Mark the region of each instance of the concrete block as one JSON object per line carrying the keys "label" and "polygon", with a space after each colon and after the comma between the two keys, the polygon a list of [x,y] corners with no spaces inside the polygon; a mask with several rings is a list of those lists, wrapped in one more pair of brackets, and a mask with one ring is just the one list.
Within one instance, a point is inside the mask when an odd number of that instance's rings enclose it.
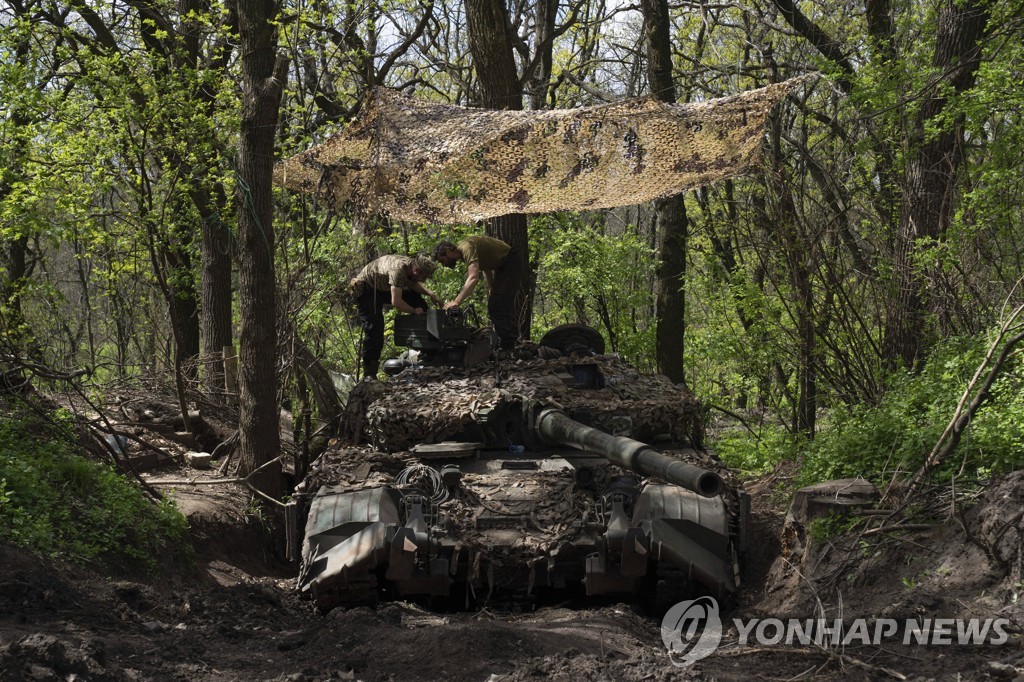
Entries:
{"label": "concrete block", "polygon": [[186,463],[191,467],[197,469],[207,469],[211,468],[212,455],[210,453],[200,452],[187,452],[185,456]]}

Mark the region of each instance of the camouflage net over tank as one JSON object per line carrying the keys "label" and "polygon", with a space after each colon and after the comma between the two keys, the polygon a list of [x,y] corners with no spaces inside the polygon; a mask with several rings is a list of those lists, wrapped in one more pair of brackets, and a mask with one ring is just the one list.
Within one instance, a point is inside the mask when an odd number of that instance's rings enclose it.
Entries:
{"label": "camouflage net over tank", "polygon": [[[442,442],[470,430],[481,412],[501,406],[543,405],[587,414],[590,425],[613,434],[619,430],[621,419],[628,417],[633,438],[649,441],[661,436],[692,445],[703,443],[704,423],[701,404],[689,390],[660,375],[643,375],[615,355],[587,357],[566,357],[550,360],[521,360],[504,366],[499,384],[492,368],[482,367],[473,370],[433,367],[409,370],[386,383],[362,382],[352,392],[345,410],[354,433],[347,434],[350,439],[372,443],[375,447],[392,452],[407,449],[417,444]],[[576,387],[573,367],[595,365],[606,384],[601,389]]]}
{"label": "camouflage net over tank", "polygon": [[585,108],[539,111],[497,111],[465,108],[418,100],[387,89],[377,88],[369,96],[359,117],[345,130],[320,145],[279,163],[274,173],[277,185],[324,196],[331,209],[380,214],[413,222],[464,223],[507,214],[608,208],[646,202],[744,173],[755,163],[767,115],[781,99],[816,73],[733,96],[692,104],[667,104],[650,97]]}

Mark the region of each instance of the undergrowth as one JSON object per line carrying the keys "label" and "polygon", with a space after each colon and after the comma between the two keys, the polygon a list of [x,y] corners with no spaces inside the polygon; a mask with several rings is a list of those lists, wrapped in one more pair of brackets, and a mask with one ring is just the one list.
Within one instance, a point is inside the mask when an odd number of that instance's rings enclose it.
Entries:
{"label": "undergrowth", "polygon": [[0,539],[46,555],[84,562],[108,562],[152,571],[158,567],[157,558],[169,551],[180,551],[186,547],[187,522],[169,499],[155,504],[144,496],[140,489],[109,466],[83,457],[59,427],[32,419],[14,418],[0,421]]}
{"label": "undergrowth", "polygon": [[794,459],[798,456],[800,439],[779,426],[773,425],[761,425],[756,434],[744,429],[731,429],[724,432],[715,440],[714,447],[718,456],[733,469],[750,476],[756,476],[767,472],[781,461]]}
{"label": "undergrowth", "polygon": [[[985,337],[950,339],[936,347],[918,374],[903,370],[891,376],[887,393],[876,405],[837,406],[827,411],[814,441],[808,441],[777,426],[762,428],[757,439],[742,431],[727,432],[714,446],[727,464],[748,473],[762,473],[783,459],[798,460],[801,465],[796,485],[806,485],[830,479],[861,476],[878,484],[885,484],[895,475],[911,475],[918,470],[953,416],[958,401],[987,349]],[[953,456],[932,474],[936,480],[947,480],[952,476],[982,478],[1024,467],[1024,364],[1017,352],[1003,368],[988,398],[967,428]]]}

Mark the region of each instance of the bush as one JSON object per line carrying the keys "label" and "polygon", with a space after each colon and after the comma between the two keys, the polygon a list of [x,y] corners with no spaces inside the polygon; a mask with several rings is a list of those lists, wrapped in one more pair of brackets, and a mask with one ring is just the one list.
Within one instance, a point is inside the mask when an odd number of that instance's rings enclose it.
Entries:
{"label": "bush", "polygon": [[[796,486],[803,486],[831,479],[861,476],[880,485],[887,485],[895,475],[910,475],[918,470],[952,418],[958,402],[988,348],[988,339],[981,337],[949,339],[936,347],[919,374],[901,370],[890,377],[889,390],[878,404],[838,407],[822,416],[816,440],[808,442],[778,426],[761,426],[756,437],[744,429],[729,429],[712,443],[721,458],[731,467],[753,476],[765,472],[782,460],[803,460]],[[1024,468],[1024,365],[1018,352],[1004,365],[987,399],[966,430],[955,453],[932,474],[938,481],[955,476],[980,478]]]}
{"label": "bush", "polygon": [[796,458],[802,438],[788,432],[780,426],[762,425],[756,437],[746,430],[737,428],[727,431],[715,439],[713,446],[717,454],[729,467],[747,475],[760,475],[772,469],[781,461]]}
{"label": "bush", "polygon": [[[922,466],[925,458],[946,427],[966,386],[983,357],[988,345],[985,337],[948,340],[936,348],[919,374],[900,372],[891,379],[890,389],[877,406],[856,406],[833,413],[830,423],[806,449],[801,479],[804,484],[825,480],[859,475],[880,484],[887,483],[895,472],[912,473]],[[934,473],[937,478],[948,478],[953,475],[978,476],[1009,471],[1024,466],[1024,370],[1018,354],[1005,366],[994,386],[989,399],[966,430],[955,455]]]}
{"label": "bush", "polygon": [[51,427],[22,420],[0,422],[0,539],[51,556],[60,556],[71,560],[123,562],[151,570],[157,567],[156,557],[169,548],[183,545],[188,523],[168,499],[155,505],[146,499],[138,488],[110,467],[76,455],[74,447]]}

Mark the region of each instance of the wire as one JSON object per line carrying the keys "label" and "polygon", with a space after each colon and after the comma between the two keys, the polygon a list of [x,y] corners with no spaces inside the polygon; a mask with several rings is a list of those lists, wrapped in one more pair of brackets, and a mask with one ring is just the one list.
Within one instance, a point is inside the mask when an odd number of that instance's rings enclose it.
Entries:
{"label": "wire", "polygon": [[[448,491],[444,484],[439,471],[428,465],[420,464],[415,464],[401,471],[395,478],[395,483],[400,487],[407,487],[415,489],[428,495],[431,502],[438,505],[448,499]],[[425,490],[422,488],[430,488]]]}

